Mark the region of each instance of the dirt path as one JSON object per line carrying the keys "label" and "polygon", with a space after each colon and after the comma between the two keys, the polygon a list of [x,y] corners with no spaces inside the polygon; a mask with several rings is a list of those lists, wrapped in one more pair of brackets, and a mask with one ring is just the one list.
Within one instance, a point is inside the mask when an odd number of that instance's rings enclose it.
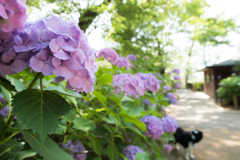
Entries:
{"label": "dirt path", "polygon": [[[193,92],[189,90],[179,90],[177,93],[179,97],[178,102],[180,103],[177,105],[172,105],[168,108],[166,110],[169,115],[176,118],[178,122],[180,127],[184,128],[185,130],[190,131],[196,129],[203,131],[204,137],[202,141],[196,146],[195,151],[196,160],[240,160],[240,111],[228,111],[217,105],[205,93],[201,92]],[[164,153],[165,157],[170,160],[184,160],[184,149],[177,150],[173,147],[171,154]]]}

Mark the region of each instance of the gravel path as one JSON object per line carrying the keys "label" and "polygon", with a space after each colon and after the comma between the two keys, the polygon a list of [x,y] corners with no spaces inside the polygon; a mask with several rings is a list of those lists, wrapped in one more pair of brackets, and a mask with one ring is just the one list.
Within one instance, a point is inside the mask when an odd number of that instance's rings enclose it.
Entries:
{"label": "gravel path", "polygon": [[[168,115],[176,118],[178,122],[180,127],[184,128],[185,130],[190,131],[196,129],[203,131],[204,137],[202,141],[196,145],[195,152],[196,160],[240,160],[240,111],[228,111],[217,105],[214,102],[209,96],[202,92],[193,92],[189,90],[180,90],[176,93],[179,97],[178,101],[179,105],[172,105],[165,109]],[[184,160],[184,149],[176,150],[174,146],[171,154],[164,153],[165,157],[170,160]]]}

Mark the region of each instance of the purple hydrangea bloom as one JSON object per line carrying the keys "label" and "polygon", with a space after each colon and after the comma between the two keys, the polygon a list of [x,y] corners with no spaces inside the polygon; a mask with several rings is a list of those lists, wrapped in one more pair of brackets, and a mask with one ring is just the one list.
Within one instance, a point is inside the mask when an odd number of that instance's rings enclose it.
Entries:
{"label": "purple hydrangea bloom", "polygon": [[75,160],[85,160],[87,156],[87,155],[85,152],[84,154],[85,148],[81,142],[79,141],[74,140],[74,141],[67,140],[67,143],[63,144],[62,145],[63,148],[68,148],[71,150],[68,152],[74,159]]}
{"label": "purple hydrangea bloom", "polygon": [[171,152],[172,150],[172,149],[171,145],[167,144],[165,144],[163,145],[166,152]]}
{"label": "purple hydrangea bloom", "polygon": [[0,3],[0,16],[2,20],[1,19],[0,26],[0,30],[4,31],[5,32],[10,32],[17,29],[21,28],[23,26],[27,19],[26,10],[26,1],[24,0],[1,0]]}
{"label": "purple hydrangea bloom", "polygon": [[125,92],[126,95],[129,95],[133,97],[138,97],[140,95],[144,95],[144,84],[143,82],[138,76],[127,73],[128,74],[122,74],[114,75],[113,78],[113,85],[115,89],[115,94],[122,92],[126,91]]}
{"label": "purple hydrangea bloom", "polygon": [[144,152],[140,147],[132,145],[129,145],[125,148],[124,148],[122,152],[124,155],[126,157],[130,160],[135,160],[135,157],[138,152]]}
{"label": "purple hydrangea bloom", "polygon": [[126,67],[127,71],[130,67],[130,64],[127,58],[123,57],[118,57],[118,59],[114,62],[116,63],[112,63],[115,65],[119,67],[119,68]]}
{"label": "purple hydrangea bloom", "polygon": [[169,132],[167,133],[175,132],[177,130],[178,126],[178,124],[175,118],[165,115],[162,119],[163,128],[164,132]]}
{"label": "purple hydrangea bloom", "polygon": [[180,70],[175,68],[175,70],[174,68],[172,72],[178,74],[180,73]]}
{"label": "purple hydrangea bloom", "polygon": [[148,137],[152,137],[154,139],[158,139],[163,133],[163,126],[161,121],[158,117],[150,115],[146,115],[148,116],[145,116],[140,120],[145,123],[147,130],[148,131],[144,134]]}
{"label": "purple hydrangea bloom", "polygon": [[176,75],[174,76],[174,80],[176,80],[180,81],[181,80],[180,76]]}
{"label": "purple hydrangea bloom", "polygon": [[[9,106],[4,107],[1,111],[0,109],[0,116],[1,114],[4,118],[8,116],[9,108]],[[15,115],[14,119],[17,119],[17,115]]]}
{"label": "purple hydrangea bloom", "polygon": [[150,105],[154,108],[156,108],[156,104],[152,104],[148,99],[144,99],[144,101],[146,105]]}
{"label": "purple hydrangea bloom", "polygon": [[178,104],[176,99],[170,99],[170,103],[173,104],[177,105]]}
{"label": "purple hydrangea bloom", "polygon": [[132,61],[136,61],[136,56],[132,54],[128,54],[130,55],[127,55],[127,59]]}
{"label": "purple hydrangea bloom", "polygon": [[176,87],[176,88],[181,89],[181,84],[179,83],[174,83]]}
{"label": "purple hydrangea bloom", "polygon": [[171,87],[167,85],[165,85],[164,87],[163,85],[163,90],[170,91],[171,91]]}
{"label": "purple hydrangea bloom", "polygon": [[171,72],[167,72],[168,76],[169,75],[173,74]]}
{"label": "purple hydrangea bloom", "polygon": [[174,94],[169,92],[169,93],[166,94],[166,97],[170,99],[175,99],[176,98]]}
{"label": "purple hydrangea bloom", "polygon": [[146,92],[150,90],[150,91],[155,93],[156,92],[158,91],[160,87],[160,83],[158,79],[151,73],[138,73],[137,76],[138,76],[142,79],[144,83],[144,87]]}
{"label": "purple hydrangea bloom", "polygon": [[101,56],[102,57],[108,60],[113,64],[115,63],[119,56],[115,50],[110,48],[106,48],[102,49],[96,53],[98,60]]}

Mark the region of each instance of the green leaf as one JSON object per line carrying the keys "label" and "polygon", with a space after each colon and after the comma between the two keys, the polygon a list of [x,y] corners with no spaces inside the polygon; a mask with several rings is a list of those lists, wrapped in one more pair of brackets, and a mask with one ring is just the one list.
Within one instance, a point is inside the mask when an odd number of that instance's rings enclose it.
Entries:
{"label": "green leaf", "polygon": [[99,80],[99,84],[102,85],[108,83],[112,83],[113,77],[113,75],[111,74],[106,74],[102,76]]}
{"label": "green leaf", "polygon": [[127,122],[130,122],[134,124],[142,130],[144,131],[148,131],[146,129],[146,127],[145,123],[144,123],[132,116],[126,115],[121,114],[120,116]]}
{"label": "green leaf", "polygon": [[60,86],[48,86],[47,90],[50,90],[59,94],[69,96],[80,98],[82,98],[82,95],[80,94],[78,94],[74,92],[70,93],[66,91]]}
{"label": "green leaf", "polygon": [[25,85],[23,84],[24,83],[19,80],[12,77],[8,75],[5,77],[10,81],[13,86],[15,86],[17,92],[18,92],[22,91],[26,89]]}
{"label": "green leaf", "polygon": [[118,154],[118,150],[114,142],[114,140],[113,140],[108,144],[107,149],[107,154],[110,160],[118,160],[119,158]]}
{"label": "green leaf", "polygon": [[63,98],[59,95],[53,92],[49,91],[42,91],[35,89],[31,89],[29,90],[25,90],[21,92],[20,92],[13,97],[12,103],[13,109],[12,113],[17,113],[19,119],[22,123],[25,129],[32,129],[34,133],[35,132],[38,132],[41,138],[42,142],[43,142],[47,134],[54,133],[58,127],[58,118],[69,113],[70,109],[69,105],[64,98]]}
{"label": "green leaf", "polygon": [[13,91],[17,92],[15,88],[11,83],[12,82],[10,82],[6,79],[1,76],[0,77],[0,85],[6,89],[6,90]]}
{"label": "green leaf", "polygon": [[9,94],[8,89],[7,91],[4,87],[0,86],[2,92],[4,96],[4,97],[8,103],[8,104],[12,104],[11,103],[12,98],[10,92]]}
{"label": "green leaf", "polygon": [[[135,132],[141,136],[142,136],[143,138],[146,139],[146,136],[141,133],[136,127],[132,125],[130,122],[131,125],[129,125],[127,127],[124,128],[127,128]],[[126,124],[127,125],[127,123]],[[131,125],[132,125],[132,126]]]}
{"label": "green leaf", "polygon": [[153,95],[149,96],[151,95],[145,95],[144,94],[143,99],[147,99],[148,100],[153,104],[157,103],[156,102],[156,101]]}
{"label": "green leaf", "polygon": [[14,158],[15,154],[23,148],[22,144],[18,142],[14,139],[11,139],[5,143],[1,145],[0,146],[0,159],[3,160],[7,160],[13,158]]}
{"label": "green leaf", "polygon": [[95,91],[93,93],[97,98],[104,106],[105,107],[107,107],[107,99],[102,93]]}
{"label": "green leaf", "polygon": [[67,121],[72,122],[74,121],[74,116],[76,113],[76,108],[71,109],[70,111],[67,115],[63,116],[62,115],[62,119]]}
{"label": "green leaf", "polygon": [[88,133],[88,138],[90,141],[89,145],[94,151],[94,152],[100,156],[102,153],[102,147],[100,141],[95,137],[96,136],[90,133]]}
{"label": "green leaf", "polygon": [[127,102],[126,105],[126,107],[130,108],[126,111],[128,115],[136,116],[140,116],[141,114],[144,110],[144,108],[138,105],[140,104],[133,102],[129,101],[131,102]]}
{"label": "green leaf", "polygon": [[130,101],[134,102],[134,99],[131,98],[127,96],[123,96],[121,100],[122,101]]}
{"label": "green leaf", "polygon": [[117,125],[118,127],[120,124],[120,123],[116,117],[112,115],[109,115],[109,118],[105,117],[104,116],[103,120],[108,123]]}
{"label": "green leaf", "polygon": [[4,119],[2,115],[0,115],[0,131],[2,131],[5,125]]}
{"label": "green leaf", "polygon": [[92,120],[84,119],[83,117],[79,116],[80,117],[76,117],[74,120],[74,124],[73,128],[74,128],[85,131],[94,130],[96,128],[95,124]]}
{"label": "green leaf", "polygon": [[149,154],[145,152],[138,152],[135,156],[135,160],[150,160]]}
{"label": "green leaf", "polygon": [[94,160],[102,160],[102,158],[101,157],[98,157],[94,158]]}
{"label": "green leaf", "polygon": [[35,156],[37,153],[38,152],[34,151],[34,149],[29,149],[31,150],[26,150],[18,152],[13,159],[10,160],[22,160],[29,157]]}
{"label": "green leaf", "polygon": [[118,104],[121,103],[121,99],[117,97],[109,97],[110,100],[114,101]]}
{"label": "green leaf", "polygon": [[71,156],[63,150],[52,140],[47,136],[43,144],[41,142],[40,138],[36,137],[32,134],[33,133],[25,130],[21,130],[20,128],[20,133],[24,134],[23,135],[23,138],[27,141],[30,146],[42,156],[47,160],[73,160],[72,156]]}

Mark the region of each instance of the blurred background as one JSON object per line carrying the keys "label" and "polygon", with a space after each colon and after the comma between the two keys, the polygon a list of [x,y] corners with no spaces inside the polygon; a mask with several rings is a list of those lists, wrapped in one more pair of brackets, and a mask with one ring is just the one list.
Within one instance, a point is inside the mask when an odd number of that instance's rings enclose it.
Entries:
{"label": "blurred background", "polygon": [[[134,66],[137,68],[148,68],[149,72],[154,71],[158,71],[162,73],[170,71],[174,68],[179,68],[181,71],[182,87],[194,87],[199,90],[203,90],[204,80],[207,81],[207,77],[203,71],[208,67],[230,59],[235,63],[239,56],[240,47],[239,28],[240,23],[239,12],[240,0],[144,0],[27,0],[28,8],[29,22],[54,14],[61,15],[64,20],[73,19],[78,22],[80,28],[88,34],[91,46],[97,50],[106,47],[114,48],[120,56],[125,56],[129,54],[137,55],[139,63]],[[220,79],[227,78],[222,76]],[[227,76],[232,75],[229,72]],[[186,85],[190,82],[190,86]],[[218,89],[215,86],[214,90]]]}

